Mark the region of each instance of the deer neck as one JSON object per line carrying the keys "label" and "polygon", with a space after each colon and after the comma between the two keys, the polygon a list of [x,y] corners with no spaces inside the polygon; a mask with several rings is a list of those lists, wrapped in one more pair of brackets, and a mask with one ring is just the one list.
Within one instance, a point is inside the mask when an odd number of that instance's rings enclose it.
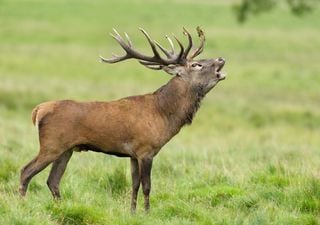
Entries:
{"label": "deer neck", "polygon": [[179,131],[181,127],[187,124],[191,124],[194,116],[200,106],[200,103],[204,95],[201,90],[201,89],[193,87],[189,82],[180,77],[173,77],[168,83],[157,90],[154,94],[156,98],[156,104],[161,115],[165,117],[171,130],[175,133]]}

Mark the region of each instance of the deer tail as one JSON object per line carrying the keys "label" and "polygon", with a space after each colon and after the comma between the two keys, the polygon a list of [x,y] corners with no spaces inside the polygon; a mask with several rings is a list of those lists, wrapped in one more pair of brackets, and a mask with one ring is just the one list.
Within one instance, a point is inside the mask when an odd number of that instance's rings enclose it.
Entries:
{"label": "deer tail", "polygon": [[39,108],[39,105],[35,107],[32,112],[32,122],[35,127],[37,124],[37,116]]}

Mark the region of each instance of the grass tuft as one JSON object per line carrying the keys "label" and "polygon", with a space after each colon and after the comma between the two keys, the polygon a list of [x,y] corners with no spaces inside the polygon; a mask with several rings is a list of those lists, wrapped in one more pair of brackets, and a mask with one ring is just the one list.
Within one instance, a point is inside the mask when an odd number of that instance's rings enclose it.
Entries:
{"label": "grass tuft", "polygon": [[6,159],[8,160],[0,159],[0,182],[6,182],[10,180],[10,179],[14,177],[18,170],[17,166],[12,160]]}
{"label": "grass tuft", "polygon": [[72,225],[103,224],[103,219],[102,221],[103,216],[102,212],[97,209],[93,206],[80,204],[74,205],[75,204],[61,203],[57,202],[59,203],[48,205],[46,210],[50,212],[53,219],[64,225]]}
{"label": "grass tuft", "polygon": [[126,175],[126,170],[122,167],[116,167],[113,171],[113,172],[107,175],[106,180],[106,189],[111,192],[113,196],[117,196],[122,194],[126,192],[127,191],[129,186]]}

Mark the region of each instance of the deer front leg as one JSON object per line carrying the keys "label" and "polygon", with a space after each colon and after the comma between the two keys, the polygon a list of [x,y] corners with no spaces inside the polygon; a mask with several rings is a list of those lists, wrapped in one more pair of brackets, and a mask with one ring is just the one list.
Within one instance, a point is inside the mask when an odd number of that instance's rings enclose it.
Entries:
{"label": "deer front leg", "polygon": [[152,160],[154,159],[150,158],[145,158],[141,160],[141,167],[140,165],[141,171],[141,179],[143,191],[144,197],[144,203],[145,211],[148,212],[150,208],[149,197],[150,192],[151,188],[151,178]]}
{"label": "deer front leg", "polygon": [[132,191],[131,208],[131,213],[135,213],[136,210],[137,196],[140,185],[140,173],[138,160],[134,158],[131,158],[131,167],[132,185]]}

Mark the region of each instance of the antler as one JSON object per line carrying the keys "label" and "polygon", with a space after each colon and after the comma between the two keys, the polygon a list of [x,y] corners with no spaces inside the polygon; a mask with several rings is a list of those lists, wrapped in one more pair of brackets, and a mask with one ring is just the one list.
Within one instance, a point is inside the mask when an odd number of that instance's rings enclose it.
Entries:
{"label": "antler", "polygon": [[197,32],[199,37],[201,41],[200,46],[193,52],[189,58],[189,59],[193,59],[194,58],[200,54],[201,54],[204,48],[205,38],[204,32],[203,32],[199,26],[197,28]]}
{"label": "antler", "polygon": [[[169,51],[162,46],[157,42],[151,39],[148,33],[143,29],[139,28],[146,38],[153,52],[153,56],[148,56],[140,53],[134,49],[131,41],[126,32],[125,35],[127,42],[123,39],[123,37],[113,28],[114,34],[110,34],[119,44],[125,50],[126,54],[122,56],[120,56],[113,54],[111,58],[107,59],[101,56],[100,55],[101,62],[114,63],[122,61],[133,58],[138,59],[140,63],[151,69],[162,69],[163,66],[170,65],[179,64],[183,65],[187,61],[187,57],[192,47],[192,38],[189,32],[183,27],[183,34],[187,36],[189,44],[185,50],[181,42],[174,36],[180,48],[179,54],[175,54],[174,47],[172,40],[167,36],[166,37],[171,47],[171,51]],[[198,27],[197,28],[198,34],[202,41],[200,47],[191,55],[190,59],[194,58],[202,52],[205,40],[203,31]],[[162,51],[167,58],[166,59],[162,58],[157,49],[157,47]]]}

